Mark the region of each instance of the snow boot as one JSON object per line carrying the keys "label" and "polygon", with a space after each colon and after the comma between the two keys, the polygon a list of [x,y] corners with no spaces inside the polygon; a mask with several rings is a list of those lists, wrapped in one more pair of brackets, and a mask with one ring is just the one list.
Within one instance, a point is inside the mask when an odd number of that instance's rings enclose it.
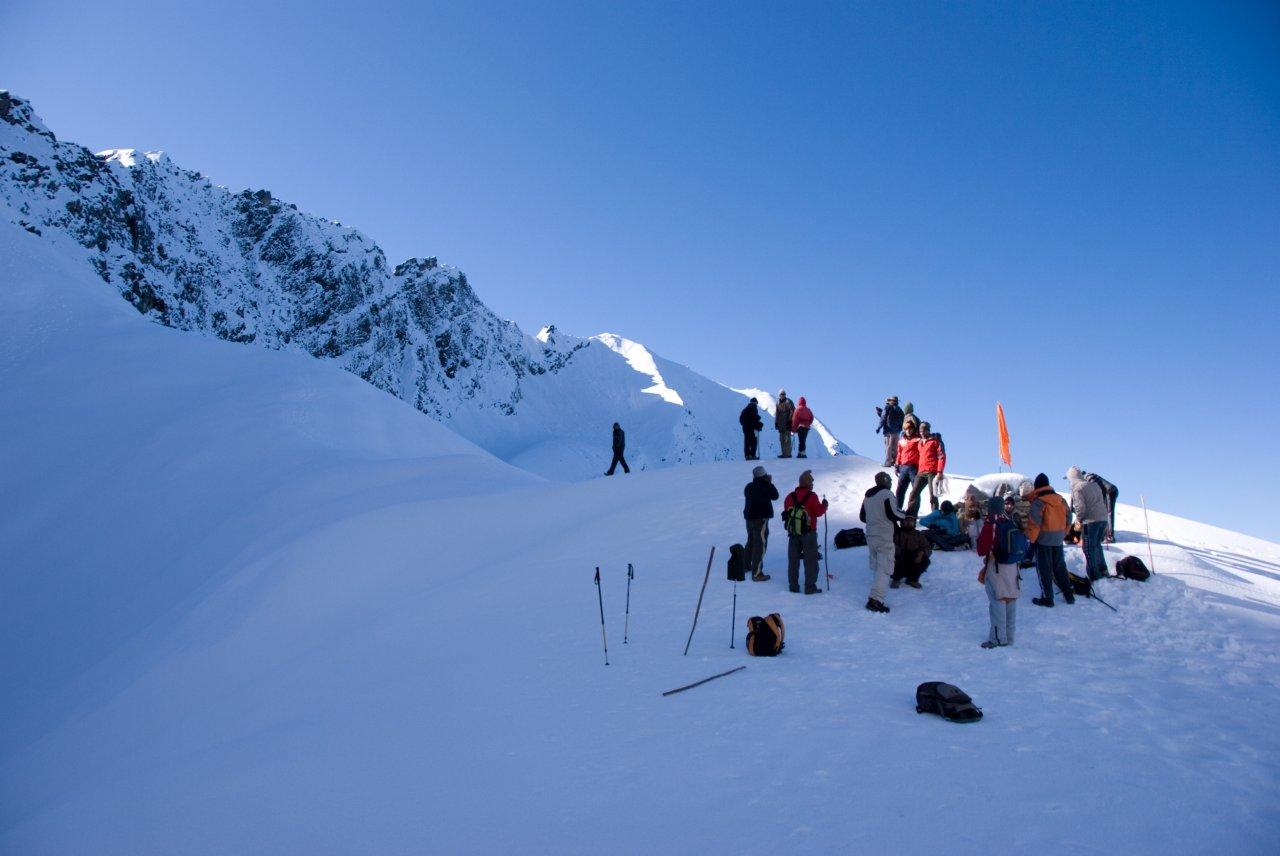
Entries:
{"label": "snow boot", "polygon": [[759,571],[752,573],[752,581],[769,581],[771,578],[771,576]]}
{"label": "snow boot", "polygon": [[870,611],[880,613],[890,613],[890,608],[882,602],[873,598],[869,598],[864,608]]}
{"label": "snow boot", "polygon": [[1035,605],[1049,608],[1053,608],[1054,604],[1052,600],[1037,597],[1032,599],[1032,603]]}
{"label": "snow boot", "polygon": [[798,585],[789,586],[789,591],[792,593],[800,593],[800,588]]}
{"label": "snow boot", "polygon": [[898,589],[901,585],[901,581],[897,579],[893,579],[890,584],[890,588],[894,589]]}
{"label": "snow boot", "polygon": [[817,594],[821,594],[822,590],[819,588],[813,587],[815,588],[806,588],[803,593],[807,595]]}
{"label": "snow boot", "polygon": [[1002,646],[998,643],[992,642],[988,640],[981,643],[980,647],[984,649],[994,649]]}
{"label": "snow boot", "polygon": [[907,580],[907,585],[915,589],[922,589],[922,584],[918,581]]}

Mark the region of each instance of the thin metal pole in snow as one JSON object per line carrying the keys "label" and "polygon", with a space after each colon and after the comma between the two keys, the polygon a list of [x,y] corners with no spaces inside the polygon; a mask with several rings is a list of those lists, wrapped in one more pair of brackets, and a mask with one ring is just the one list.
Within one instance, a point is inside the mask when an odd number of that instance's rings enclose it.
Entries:
{"label": "thin metal pole in snow", "polygon": [[715,550],[714,545],[711,549],[702,586],[696,607],[693,622],[683,655],[687,656],[696,627],[705,590],[708,581]]}
{"label": "thin metal pole in snow", "polygon": [[733,590],[733,606],[731,616],[731,649],[735,648],[736,624],[736,590],[737,582],[735,579]]}
{"label": "thin metal pole in snow", "polygon": [[[828,528],[828,514],[824,513],[823,517],[824,523],[824,543],[823,550],[825,585],[825,591],[829,593],[830,582],[831,576],[829,570]],[[826,503],[825,494],[822,498],[823,503]]]}
{"label": "thin metal pole in snow", "polygon": [[595,571],[594,581],[597,587],[601,621],[602,633],[602,640],[604,648],[605,666],[609,665],[607,650],[607,636],[605,630],[605,623],[602,600],[601,578],[598,565]]}
{"label": "thin metal pole in snow", "polygon": [[626,611],[624,623],[624,644],[628,644],[629,620],[629,597],[631,581],[634,577],[634,570],[632,564],[628,562],[626,601]]}
{"label": "thin metal pole in snow", "polygon": [[1140,498],[1144,513],[1144,518],[1149,555],[1149,559],[1151,566],[1151,574],[1156,572],[1152,548],[1152,544],[1150,532],[1149,518],[1144,495],[1140,495]]}

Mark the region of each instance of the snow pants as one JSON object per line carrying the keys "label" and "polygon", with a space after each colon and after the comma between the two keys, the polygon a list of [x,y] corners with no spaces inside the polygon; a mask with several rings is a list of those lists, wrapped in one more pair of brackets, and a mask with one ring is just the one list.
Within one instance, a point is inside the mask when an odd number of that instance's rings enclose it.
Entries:
{"label": "snow pants", "polygon": [[619,463],[623,468],[624,472],[629,474],[630,470],[621,450],[613,452],[613,457],[609,468],[606,475],[612,475]]}
{"label": "snow pants", "polygon": [[1086,560],[1087,574],[1090,580],[1106,579],[1108,572],[1103,545],[1107,525],[1107,521],[1098,521],[1084,524],[1082,530],[1082,545]]}
{"label": "snow pants", "polygon": [[753,429],[743,428],[744,446],[744,457],[749,460],[757,458],[758,444],[758,433]]}
{"label": "snow pants", "polygon": [[746,547],[746,570],[753,574],[760,572],[762,568],[763,557],[767,551],[769,518],[746,521],[747,538]]}
{"label": "snow pants", "polygon": [[806,456],[806,440],[810,429],[807,427],[802,427],[795,430],[798,438],[798,454],[801,458]]}
{"label": "snow pants", "polygon": [[788,582],[791,590],[799,587],[799,568],[802,556],[805,569],[804,587],[807,592],[817,588],[818,574],[818,557],[819,551],[816,530],[800,536],[788,535]]}
{"label": "snow pants", "polygon": [[940,502],[935,491],[934,481],[938,474],[929,472],[923,472],[916,475],[908,503],[907,514],[914,517],[918,515],[921,495],[926,485],[929,489],[929,494],[931,509],[937,511]]}
{"label": "snow pants", "polygon": [[919,469],[914,465],[901,465],[897,467],[898,481],[895,493],[899,508],[906,508],[905,501],[908,490],[914,482]]}
{"label": "snow pants", "polygon": [[895,467],[900,434],[886,432],[884,436],[885,448],[885,458],[883,466],[888,467]]}
{"label": "snow pants", "polygon": [[896,548],[892,541],[868,540],[869,563],[873,576],[870,598],[883,603],[890,580],[894,573]]}
{"label": "snow pants", "polygon": [[988,568],[985,585],[989,603],[990,626],[989,641],[999,645],[1012,645],[1014,638],[1017,600],[1003,601],[997,597],[994,581],[994,576]]}
{"label": "snow pants", "polygon": [[788,430],[779,430],[780,451],[781,457],[788,458],[792,457],[792,433]]}
{"label": "snow pants", "polygon": [[1064,555],[1064,549],[1061,545],[1053,546],[1036,544],[1034,549],[1037,569],[1042,591],[1042,598],[1050,603],[1054,602],[1053,586],[1055,582],[1066,600],[1074,601],[1074,592],[1069,580]]}

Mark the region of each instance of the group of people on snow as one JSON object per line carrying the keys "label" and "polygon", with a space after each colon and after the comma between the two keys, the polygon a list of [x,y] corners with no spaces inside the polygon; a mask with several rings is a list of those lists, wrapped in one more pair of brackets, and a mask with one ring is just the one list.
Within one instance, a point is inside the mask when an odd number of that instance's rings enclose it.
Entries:
{"label": "group of people on snow", "polygon": [[[788,398],[785,390],[780,390],[774,412],[774,425],[779,435],[780,451],[779,458],[792,458],[792,434],[798,439],[797,458],[807,458],[806,449],[807,438],[815,419],[803,396],[796,403]],[[752,397],[740,413],[739,422],[743,432],[744,456],[746,460],[759,460],[758,447],[759,434],[764,428],[763,418],[760,412],[758,398]]]}

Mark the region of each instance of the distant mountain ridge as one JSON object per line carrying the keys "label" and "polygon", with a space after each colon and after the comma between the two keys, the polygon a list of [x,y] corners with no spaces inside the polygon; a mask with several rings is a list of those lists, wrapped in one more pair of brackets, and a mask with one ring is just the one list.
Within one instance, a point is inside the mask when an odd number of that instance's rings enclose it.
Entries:
{"label": "distant mountain ridge", "polygon": [[[339,365],[512,463],[552,478],[580,478],[599,471],[608,462],[609,426],[619,420],[629,432],[628,457],[633,466],[659,466],[732,458],[741,454],[737,417],[744,396],[613,333],[580,340],[548,328],[535,339],[496,315],[476,296],[464,273],[431,257],[410,259],[392,268],[377,243],[353,228],[304,213],[265,190],[233,192],[173,163],[164,153],[117,149],[99,153],[56,139],[26,101],[0,90],[0,202],[7,217],[28,231],[83,254],[99,275],[142,314],[164,325],[273,349],[297,349]],[[814,453],[842,454],[850,451],[822,427]],[[766,430],[762,455],[777,448]]]}

